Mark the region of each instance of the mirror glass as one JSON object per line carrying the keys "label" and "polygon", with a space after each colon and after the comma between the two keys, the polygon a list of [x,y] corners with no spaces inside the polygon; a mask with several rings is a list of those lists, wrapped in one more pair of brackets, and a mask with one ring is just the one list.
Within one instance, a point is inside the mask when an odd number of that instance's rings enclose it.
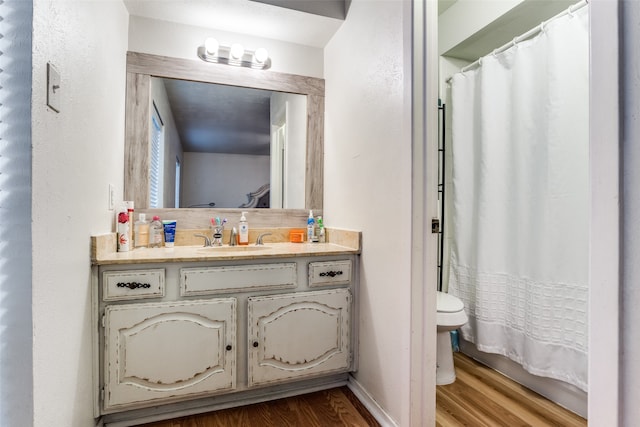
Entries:
{"label": "mirror glass", "polygon": [[324,80],[311,77],[270,71],[245,69],[229,66],[135,52],[127,52],[127,91],[126,96],[124,198],[133,201],[137,209],[199,207],[229,209],[271,207],[293,210],[321,210],[323,197]]}
{"label": "mirror glass", "polygon": [[305,181],[307,106],[306,95],[177,79],[152,77],[150,85],[151,100],[150,119],[151,158],[150,208],[191,208],[238,208],[243,207],[304,209]]}

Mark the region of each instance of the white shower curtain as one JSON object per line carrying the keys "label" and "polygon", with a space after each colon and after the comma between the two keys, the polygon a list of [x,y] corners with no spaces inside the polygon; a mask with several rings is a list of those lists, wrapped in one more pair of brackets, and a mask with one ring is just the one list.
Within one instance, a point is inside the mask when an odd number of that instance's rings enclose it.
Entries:
{"label": "white shower curtain", "polygon": [[463,299],[470,321],[462,329],[462,337],[475,343],[479,350],[507,356],[534,374],[565,381],[587,391],[588,216],[589,212],[588,161],[588,6],[549,22],[538,36],[515,45],[505,52],[483,58],[478,68],[454,75],[452,81],[452,184],[450,201],[451,241],[449,291]]}

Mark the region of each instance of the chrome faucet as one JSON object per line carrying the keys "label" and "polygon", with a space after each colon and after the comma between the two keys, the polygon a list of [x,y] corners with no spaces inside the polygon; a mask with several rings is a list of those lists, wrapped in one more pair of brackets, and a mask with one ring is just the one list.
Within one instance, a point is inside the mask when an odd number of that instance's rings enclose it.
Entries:
{"label": "chrome faucet", "polygon": [[230,234],[229,245],[230,246],[236,246],[237,244],[237,229],[234,227],[233,227]]}
{"label": "chrome faucet", "polygon": [[208,236],[201,234],[194,234],[194,237],[199,237],[204,238],[204,247],[208,247],[212,246],[212,244],[210,239]]}
{"label": "chrome faucet", "polygon": [[272,235],[272,233],[263,233],[258,236],[255,244],[256,246],[260,245],[264,245],[263,240],[264,237],[267,236]]}

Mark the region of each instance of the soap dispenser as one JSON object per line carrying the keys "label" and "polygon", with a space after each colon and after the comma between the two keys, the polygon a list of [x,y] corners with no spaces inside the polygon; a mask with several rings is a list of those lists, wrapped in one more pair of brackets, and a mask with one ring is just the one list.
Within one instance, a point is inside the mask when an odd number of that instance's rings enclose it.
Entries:
{"label": "soap dispenser", "polygon": [[245,215],[249,212],[242,212],[239,224],[238,237],[238,245],[248,245],[249,241],[249,226]]}

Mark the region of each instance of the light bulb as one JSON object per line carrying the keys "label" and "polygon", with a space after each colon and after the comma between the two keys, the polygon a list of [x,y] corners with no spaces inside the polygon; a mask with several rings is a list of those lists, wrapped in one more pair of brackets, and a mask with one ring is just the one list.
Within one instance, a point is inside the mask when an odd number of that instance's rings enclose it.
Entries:
{"label": "light bulb", "polygon": [[265,48],[259,48],[254,52],[254,57],[256,62],[261,64],[265,63],[268,58],[269,57],[268,52]]}
{"label": "light bulb", "polygon": [[210,55],[214,56],[217,54],[219,47],[219,42],[214,38],[208,37],[205,41],[205,50],[208,55]]}
{"label": "light bulb", "polygon": [[230,52],[231,57],[236,60],[240,60],[244,54],[244,48],[241,44],[237,43],[235,43],[231,45]]}

